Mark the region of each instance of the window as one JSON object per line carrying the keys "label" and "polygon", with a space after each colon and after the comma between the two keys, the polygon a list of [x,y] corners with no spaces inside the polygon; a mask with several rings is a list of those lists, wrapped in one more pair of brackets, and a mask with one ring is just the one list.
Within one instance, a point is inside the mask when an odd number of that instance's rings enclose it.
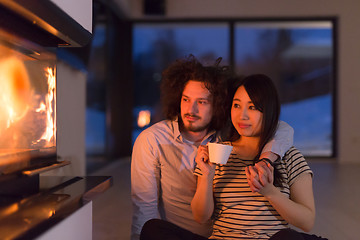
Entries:
{"label": "window", "polygon": [[[134,69],[135,95],[134,124],[133,141],[144,128],[162,119],[159,95],[160,97],[159,87],[162,71],[171,63],[177,59],[193,53],[204,65],[212,65],[219,56],[223,57],[222,64],[229,65],[229,29],[227,24],[219,23],[140,23],[134,25],[133,32],[133,63]],[[139,118],[147,118],[146,112],[150,114],[150,120],[149,124],[139,124],[148,121]]]}
{"label": "window", "polygon": [[333,51],[333,24],[329,21],[314,21],[282,22],[240,23],[235,24],[235,64],[236,72],[240,74],[263,73],[271,77],[277,86],[282,105],[280,118],[291,125],[295,129],[294,144],[304,155],[313,156],[329,157],[333,155],[333,82],[333,68],[334,62]]}
{"label": "window", "polygon": [[138,22],[133,24],[133,58],[135,90],[136,88],[134,116],[136,120],[147,110],[151,115],[149,125],[143,126],[134,121],[134,128],[133,141],[145,127],[162,119],[159,103],[159,85],[162,71],[170,63],[177,59],[193,53],[204,64],[212,64],[217,57],[223,57],[222,65],[231,65],[236,73],[242,75],[261,73],[268,75],[273,79],[278,89],[282,105],[282,109],[280,118],[291,125],[295,129],[294,144],[305,156],[324,157],[334,156],[334,96],[335,68],[334,51],[334,19],[316,21],[304,20],[289,21],[283,20],[255,21],[233,20],[211,21],[206,22],[188,21],[142,23]]}
{"label": "window", "polygon": [[[87,95],[86,118],[86,154],[88,159],[92,159],[96,156],[102,156],[105,154],[106,138],[105,134],[106,130],[106,111],[105,106],[106,102],[105,99],[106,89],[105,85],[106,73],[106,25],[98,23],[95,27],[93,37],[91,44],[91,50],[89,56],[89,62],[88,66],[89,70],[87,82]],[[88,165],[90,165],[92,161],[88,161]]]}

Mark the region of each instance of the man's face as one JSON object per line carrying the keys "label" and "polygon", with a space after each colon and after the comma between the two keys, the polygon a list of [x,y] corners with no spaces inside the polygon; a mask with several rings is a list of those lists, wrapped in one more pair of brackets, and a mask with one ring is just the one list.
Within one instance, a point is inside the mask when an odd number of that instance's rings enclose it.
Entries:
{"label": "man's face", "polygon": [[184,126],[185,130],[192,132],[200,132],[205,130],[209,127],[212,117],[213,110],[212,103],[212,97],[210,92],[205,86],[203,82],[189,80],[186,84],[183,91],[181,101],[181,116]]}

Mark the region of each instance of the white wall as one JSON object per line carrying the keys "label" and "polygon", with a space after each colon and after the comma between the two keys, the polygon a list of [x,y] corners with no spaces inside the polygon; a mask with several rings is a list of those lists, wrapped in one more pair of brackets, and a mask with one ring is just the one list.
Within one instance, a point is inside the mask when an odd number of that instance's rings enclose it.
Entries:
{"label": "white wall", "polygon": [[124,14],[128,17],[133,17],[138,16],[136,17],[141,17],[142,9],[142,0],[110,0],[108,1],[112,1],[119,6],[119,10],[120,8]]}
{"label": "white wall", "polygon": [[86,121],[85,123],[86,109],[86,81],[87,77],[86,73],[80,71],[63,62],[58,61],[57,66],[57,153],[62,159],[71,161],[71,165],[64,168],[64,175],[79,176],[84,176],[86,173],[85,135],[86,137],[85,129]]}
{"label": "white wall", "polygon": [[75,20],[82,26],[91,33],[92,33],[92,0],[50,0],[63,10],[70,16]]}
{"label": "white wall", "polygon": [[93,218],[92,209],[92,201],[84,205],[65,219],[61,221],[53,227],[35,239],[38,240],[65,240],[63,239],[70,240],[92,240],[92,216]]}
{"label": "white wall", "polygon": [[[360,163],[360,131],[359,127],[360,119],[360,112],[357,107],[360,102],[360,82],[359,78],[360,74],[360,1],[358,0],[290,0],[195,0],[166,0],[166,17],[173,18],[199,18],[234,17],[238,18],[245,17],[332,17],[338,17],[339,28],[338,37],[338,73],[337,90],[338,98],[336,104],[337,111],[338,159],[340,163]],[[131,9],[132,17],[141,18],[141,0],[135,0],[137,3],[136,9]]]}

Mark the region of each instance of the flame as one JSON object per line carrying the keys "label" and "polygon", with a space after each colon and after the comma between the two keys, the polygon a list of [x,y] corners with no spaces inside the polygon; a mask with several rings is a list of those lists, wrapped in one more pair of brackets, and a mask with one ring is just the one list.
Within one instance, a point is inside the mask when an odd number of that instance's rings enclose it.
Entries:
{"label": "flame", "polygon": [[46,106],[42,101],[40,104],[40,107],[35,110],[35,111],[39,113],[40,112],[45,112],[46,110]]}
{"label": "flame", "polygon": [[0,134],[6,129],[10,127],[14,122],[18,121],[24,117],[27,113],[30,107],[29,104],[32,97],[32,91],[30,82],[26,68],[22,61],[15,57],[9,57],[0,61]]}
{"label": "flame", "polygon": [[40,142],[41,140],[45,140],[47,144],[45,145],[48,146],[53,146],[55,142],[56,138],[56,83],[56,75],[55,70],[49,67],[45,69],[47,78],[48,88],[48,92],[45,98],[45,103],[41,102],[39,107],[34,111],[39,112],[46,112],[46,128],[42,136],[35,142]]}
{"label": "flame", "polygon": [[[26,66],[24,61],[14,56],[8,57],[0,57],[0,148],[22,148],[45,147],[52,147],[56,145],[56,79],[55,68],[48,67],[44,69],[47,82],[47,90],[45,87],[45,93],[37,94],[31,83],[27,67],[32,71],[36,70],[34,63],[28,62]],[[34,80],[43,80],[37,78]],[[38,82],[42,86],[42,82]]]}
{"label": "flame", "polygon": [[55,209],[50,209],[48,213],[48,216],[49,218],[55,215],[56,211]]}
{"label": "flame", "polygon": [[138,119],[138,125],[141,129],[142,128],[150,124],[151,116],[151,114],[149,110],[143,110],[139,112]]}

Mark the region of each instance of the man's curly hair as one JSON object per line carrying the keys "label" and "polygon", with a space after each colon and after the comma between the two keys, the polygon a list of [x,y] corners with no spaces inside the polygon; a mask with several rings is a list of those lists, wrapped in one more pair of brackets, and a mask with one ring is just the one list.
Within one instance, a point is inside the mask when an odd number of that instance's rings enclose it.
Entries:
{"label": "man's curly hair", "polygon": [[182,95],[185,86],[188,81],[191,80],[203,82],[205,86],[212,95],[213,114],[209,129],[214,130],[220,130],[224,125],[226,121],[226,106],[228,105],[227,98],[227,81],[229,73],[227,68],[218,66],[222,58],[217,59],[213,66],[204,66],[192,55],[185,58],[177,60],[162,72],[161,93],[164,116],[170,120],[174,120],[178,117],[181,120],[180,111],[180,107]]}

